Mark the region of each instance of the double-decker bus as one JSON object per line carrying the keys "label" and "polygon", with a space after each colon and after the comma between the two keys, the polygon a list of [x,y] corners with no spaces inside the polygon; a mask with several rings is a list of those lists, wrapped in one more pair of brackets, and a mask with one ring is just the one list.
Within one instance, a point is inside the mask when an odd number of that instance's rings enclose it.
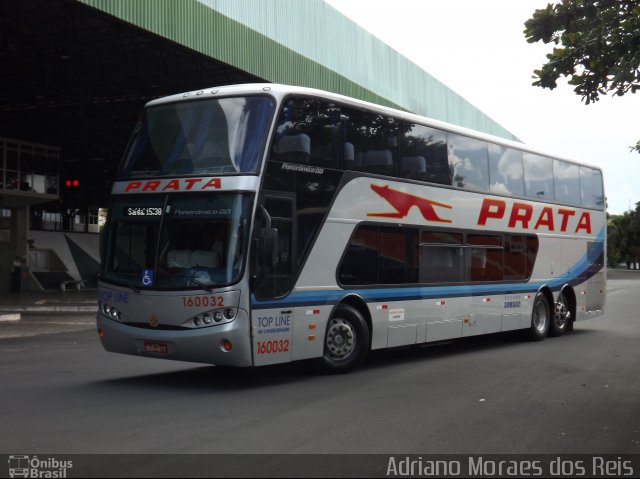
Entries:
{"label": "double-decker bus", "polygon": [[245,367],[312,359],[323,371],[346,372],[361,364],[369,351],[519,329],[535,340],[565,334],[576,322],[602,313],[605,305],[605,201],[601,170],[552,156],[520,144],[393,109],[318,90],[271,84],[249,84],[211,88],[150,101],[136,126],[113,185],[108,219],[102,239],[97,325],[103,346],[109,351],[149,357]]}

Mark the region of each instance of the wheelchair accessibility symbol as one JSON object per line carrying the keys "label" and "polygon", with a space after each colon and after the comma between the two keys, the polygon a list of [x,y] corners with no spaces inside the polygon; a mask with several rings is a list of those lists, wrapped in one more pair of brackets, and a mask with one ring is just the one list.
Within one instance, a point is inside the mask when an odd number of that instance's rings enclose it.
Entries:
{"label": "wheelchair accessibility symbol", "polygon": [[151,286],[153,282],[153,270],[149,270],[145,269],[146,270],[143,270],[141,281],[143,286]]}

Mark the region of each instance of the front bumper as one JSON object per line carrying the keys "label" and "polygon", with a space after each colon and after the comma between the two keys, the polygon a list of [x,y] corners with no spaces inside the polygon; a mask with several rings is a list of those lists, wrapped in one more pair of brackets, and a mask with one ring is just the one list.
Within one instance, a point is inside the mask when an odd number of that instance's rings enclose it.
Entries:
{"label": "front bumper", "polygon": [[[147,329],[120,323],[99,312],[97,316],[97,324],[103,346],[107,351],[146,357],[230,366],[245,367],[253,365],[251,348],[250,325],[247,313],[243,310],[239,310],[239,314],[233,322],[204,328],[177,330]],[[149,352],[144,343],[161,343],[167,347],[161,352]],[[223,346],[224,341],[229,341],[233,347],[227,351]]]}

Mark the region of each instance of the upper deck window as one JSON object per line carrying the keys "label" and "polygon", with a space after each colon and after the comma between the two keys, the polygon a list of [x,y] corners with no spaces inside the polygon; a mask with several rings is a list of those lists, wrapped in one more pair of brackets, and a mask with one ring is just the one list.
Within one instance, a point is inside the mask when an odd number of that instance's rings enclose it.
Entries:
{"label": "upper deck window", "polygon": [[495,144],[489,144],[490,192],[497,194],[516,196],[524,196],[524,183],[523,160],[523,155],[522,151]]}
{"label": "upper deck window", "polygon": [[136,127],[119,172],[118,177],[140,177],[237,173],[257,173],[274,109],[274,101],[265,96],[250,96],[192,101],[160,105],[148,108]]}
{"label": "upper deck window", "polygon": [[581,166],[580,169],[580,187],[582,204],[586,207],[602,209],[605,205],[605,202],[602,179],[602,173],[598,170],[589,167]]}
{"label": "upper deck window", "polygon": [[554,190],[554,182],[552,165],[553,159],[525,152],[523,156],[524,168],[525,192],[525,196],[541,201],[552,201],[555,199]]}
{"label": "upper deck window", "polygon": [[559,160],[554,160],[553,165],[555,197],[556,201],[564,203],[577,204],[581,204],[580,191],[580,178],[578,165]]}
{"label": "upper deck window", "polygon": [[271,160],[314,165],[327,168],[340,168],[339,133],[340,109],[334,104],[311,98],[292,98],[285,103],[280,114],[271,153]]}
{"label": "upper deck window", "polygon": [[485,191],[489,190],[488,143],[487,142],[451,133],[448,136],[449,156],[448,154],[449,168],[452,173],[452,184],[457,187]]}

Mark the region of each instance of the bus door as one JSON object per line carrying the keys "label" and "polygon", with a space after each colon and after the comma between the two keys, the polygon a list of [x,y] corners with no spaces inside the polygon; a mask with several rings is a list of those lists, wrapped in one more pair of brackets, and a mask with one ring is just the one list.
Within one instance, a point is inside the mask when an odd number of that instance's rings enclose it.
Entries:
{"label": "bus door", "polygon": [[291,342],[293,322],[293,307],[277,307],[259,308],[259,302],[276,299],[286,296],[293,287],[293,274],[296,257],[296,203],[294,195],[282,193],[265,193],[260,200],[257,212],[252,270],[253,291],[258,301],[257,307],[252,311],[252,334],[254,361],[255,366],[291,361]]}

